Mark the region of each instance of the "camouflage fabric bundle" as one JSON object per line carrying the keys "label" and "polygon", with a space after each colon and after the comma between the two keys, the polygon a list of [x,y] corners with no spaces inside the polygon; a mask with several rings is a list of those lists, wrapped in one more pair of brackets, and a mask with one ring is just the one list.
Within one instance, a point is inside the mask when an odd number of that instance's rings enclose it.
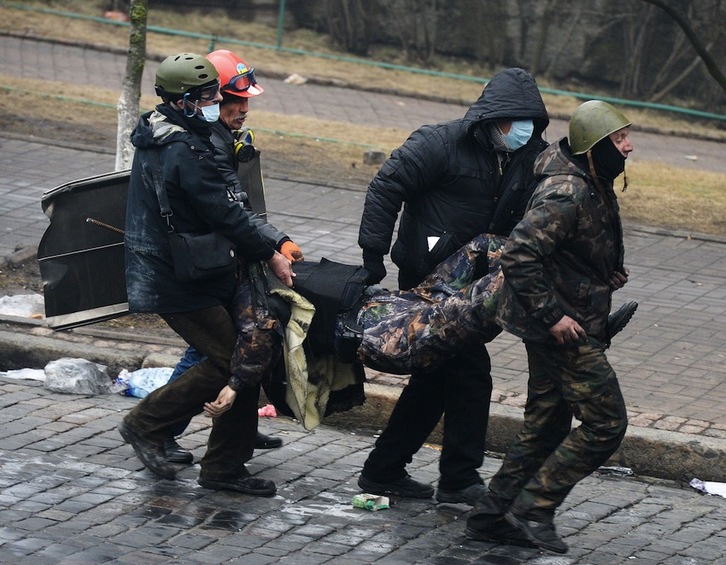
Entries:
{"label": "camouflage fabric bundle", "polygon": [[265,295],[265,276],[261,262],[241,263],[238,272],[238,279],[234,300],[234,318],[238,337],[230,363],[230,386],[235,390],[256,386],[265,378],[269,379],[272,369],[280,359],[282,352],[281,346],[284,334],[284,328],[278,319],[270,313]]}
{"label": "camouflage fabric bundle", "polygon": [[364,329],[364,337],[358,353],[366,366],[389,373],[408,374],[414,371],[431,370],[443,364],[459,351],[479,346],[492,340],[501,330],[494,321],[497,305],[497,293],[503,282],[500,259],[506,238],[482,233],[443,262],[418,286],[410,290],[389,292],[374,296],[363,305],[358,320]]}

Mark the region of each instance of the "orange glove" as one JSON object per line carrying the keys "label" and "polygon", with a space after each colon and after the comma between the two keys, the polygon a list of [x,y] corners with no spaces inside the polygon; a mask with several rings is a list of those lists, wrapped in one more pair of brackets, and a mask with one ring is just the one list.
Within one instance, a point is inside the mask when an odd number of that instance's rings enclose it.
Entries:
{"label": "orange glove", "polygon": [[286,240],[282,245],[280,249],[280,253],[293,263],[300,261],[304,259],[303,254],[301,250],[297,244],[290,240]]}

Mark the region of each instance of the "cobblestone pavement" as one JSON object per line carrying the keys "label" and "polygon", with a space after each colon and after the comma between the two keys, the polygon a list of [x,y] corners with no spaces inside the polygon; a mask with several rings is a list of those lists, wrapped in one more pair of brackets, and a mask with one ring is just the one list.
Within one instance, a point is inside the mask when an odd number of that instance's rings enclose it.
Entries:
{"label": "cobblestone pavement", "polygon": [[[554,555],[531,549],[471,541],[462,534],[469,506],[437,504],[432,500],[391,499],[391,508],[374,512],[351,507],[358,473],[374,439],[337,430],[323,425],[308,433],[287,417],[262,421],[262,430],[282,436],[285,444],[278,450],[258,451],[249,464],[250,471],[277,482],[278,494],[273,498],[255,498],[240,494],[209,491],[196,485],[198,466],[185,470],[176,481],[158,479],[142,467],[130,446],[123,443],[115,428],[136,399],[117,396],[84,396],[53,393],[34,382],[0,378],[0,562],[33,564],[163,563],[216,564],[220,563],[316,565],[326,563],[346,565],[373,563],[382,565],[523,563],[562,565],[577,563],[610,565],[622,563],[654,564],[724,564],[726,499],[701,495],[687,485],[596,474],[578,484],[556,516],[558,530],[572,549],[565,555]],[[419,480],[436,483],[438,451],[427,446],[417,454],[410,471]],[[209,428],[201,415],[195,419],[180,442],[201,457]],[[496,471],[499,461],[488,457],[480,473],[487,479]]]}

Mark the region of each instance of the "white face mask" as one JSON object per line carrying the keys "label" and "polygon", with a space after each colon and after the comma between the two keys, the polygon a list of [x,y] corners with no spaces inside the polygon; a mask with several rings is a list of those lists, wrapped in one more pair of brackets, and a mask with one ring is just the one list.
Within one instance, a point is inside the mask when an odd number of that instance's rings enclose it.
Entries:
{"label": "white face mask", "polygon": [[220,115],[220,104],[219,103],[208,106],[204,106],[200,107],[202,114],[203,119],[208,122],[215,122],[219,119]]}
{"label": "white face mask", "polygon": [[533,120],[520,120],[511,122],[511,127],[508,133],[502,134],[502,138],[505,144],[510,151],[515,151],[525,145],[531,137],[534,130]]}

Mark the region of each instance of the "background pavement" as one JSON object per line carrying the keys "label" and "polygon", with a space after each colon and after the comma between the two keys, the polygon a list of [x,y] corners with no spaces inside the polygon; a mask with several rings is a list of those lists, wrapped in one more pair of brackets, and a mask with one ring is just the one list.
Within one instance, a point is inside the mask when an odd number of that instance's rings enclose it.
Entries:
{"label": "background pavement", "polygon": [[[325,425],[308,434],[288,419],[278,419],[262,425],[286,435],[289,444],[279,451],[258,453],[250,467],[277,481],[281,492],[275,499],[253,499],[240,495],[211,493],[196,486],[194,471],[177,483],[156,480],[139,466],[130,447],[123,445],[114,427],[135,399],[59,395],[24,381],[0,380],[0,486],[0,541],[7,559],[43,562],[164,562],[216,563],[233,559],[246,563],[521,563],[619,563],[634,557],[641,563],[723,563],[724,501],[667,483],[593,476],[576,487],[556,521],[573,549],[567,557],[538,556],[536,552],[465,541],[460,532],[466,507],[437,506],[431,501],[400,501],[393,510],[372,513],[350,509],[357,474],[374,438],[351,435]],[[726,284],[726,240],[626,225],[626,258],[631,270],[630,283],[615,295],[616,303],[637,299],[641,308],[607,354],[617,370],[629,410],[631,424],[620,460],[641,475],[725,481],[726,463],[726,365],[723,345]],[[61,183],[112,170],[114,156],[103,152],[45,145],[40,138],[14,138],[0,135],[0,258],[13,260],[37,244],[48,222],[40,208],[41,194]],[[322,256],[358,264],[357,228],[366,188],[297,182],[265,172],[270,221],[290,234],[313,260]],[[409,128],[462,115],[464,107],[307,84],[294,87],[267,77],[258,109]],[[0,370],[22,368],[21,360],[35,360],[35,367],[70,352],[134,369],[155,356],[177,357],[182,344],[144,335],[98,335],[91,328],[56,334],[41,325],[6,320],[0,331]],[[37,73],[39,60],[50,73],[70,60],[77,80],[115,80],[124,69],[117,55],[1,37],[0,72]],[[504,334],[491,343],[495,383],[489,444],[495,449],[516,431],[525,395],[526,361],[522,345]],[[689,140],[669,140],[681,154],[703,156],[678,165],[710,163],[724,171],[723,144]],[[393,398],[405,380],[369,371],[369,410],[378,413],[387,395]],[[436,481],[436,450],[423,449],[410,468],[418,480]],[[202,446],[207,428],[201,417],[183,443]],[[486,478],[497,469],[497,461],[488,457],[481,474]],[[635,133],[638,149],[649,145],[644,133]]]}

